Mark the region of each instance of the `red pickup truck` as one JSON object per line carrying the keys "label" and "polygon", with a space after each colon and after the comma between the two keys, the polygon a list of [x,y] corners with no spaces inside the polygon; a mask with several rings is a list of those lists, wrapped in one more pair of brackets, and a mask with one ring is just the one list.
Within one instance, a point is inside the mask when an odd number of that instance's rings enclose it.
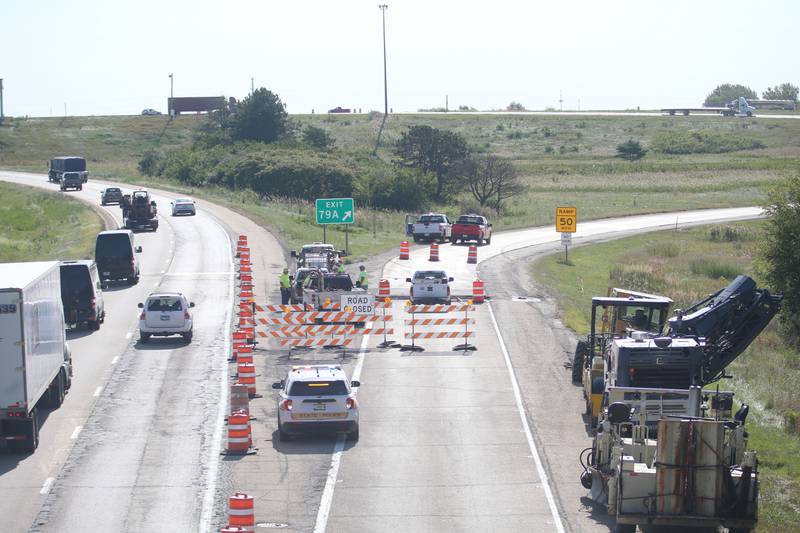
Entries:
{"label": "red pickup truck", "polygon": [[455,244],[460,240],[465,243],[468,240],[475,240],[479,246],[485,242],[490,245],[492,233],[492,226],[485,217],[475,214],[469,214],[467,215],[461,215],[452,227],[451,239],[451,243]]}

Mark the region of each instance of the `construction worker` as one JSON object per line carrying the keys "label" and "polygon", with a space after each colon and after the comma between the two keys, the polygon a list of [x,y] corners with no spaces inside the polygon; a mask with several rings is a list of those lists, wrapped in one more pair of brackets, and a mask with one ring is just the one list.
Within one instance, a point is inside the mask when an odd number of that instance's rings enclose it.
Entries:
{"label": "construction worker", "polygon": [[284,268],[283,273],[279,276],[279,280],[281,296],[281,302],[284,306],[290,303],[291,295],[291,281],[288,268]]}
{"label": "construction worker", "polygon": [[345,272],[345,270],[342,262],[339,262],[337,268],[336,273],[339,274],[344,274]]}
{"label": "construction worker", "polygon": [[364,265],[360,265],[359,270],[360,270],[356,284],[356,286],[367,291],[368,287],[368,277]]}

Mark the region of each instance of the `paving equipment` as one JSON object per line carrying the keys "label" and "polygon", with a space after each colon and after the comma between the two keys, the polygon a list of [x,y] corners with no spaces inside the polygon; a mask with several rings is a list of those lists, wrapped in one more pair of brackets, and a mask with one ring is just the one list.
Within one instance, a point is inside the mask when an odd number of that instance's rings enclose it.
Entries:
{"label": "paving equipment", "polygon": [[156,202],[152,200],[147,190],[138,190],[128,194],[124,194],[119,204],[122,211],[124,229],[150,229],[155,232],[158,227],[157,210],[157,206]]}
{"label": "paving equipment", "polygon": [[3,281],[0,290],[0,388],[0,449],[31,452],[37,448],[39,440],[39,409],[60,407],[71,384],[72,372],[71,354],[65,338],[64,314],[62,305],[59,262],[0,263],[0,277]]}

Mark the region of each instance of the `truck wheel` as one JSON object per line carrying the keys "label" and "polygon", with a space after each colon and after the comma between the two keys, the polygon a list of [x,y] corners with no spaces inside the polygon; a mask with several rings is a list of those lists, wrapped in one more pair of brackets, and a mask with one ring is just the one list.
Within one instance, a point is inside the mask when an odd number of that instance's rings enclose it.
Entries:
{"label": "truck wheel", "polygon": [[139,283],[139,275],[137,274],[132,278],[131,283],[133,285],[135,285]]}
{"label": "truck wheel", "polygon": [[143,344],[148,342],[150,338],[150,333],[147,333],[140,331],[140,340]]}
{"label": "truck wheel", "polygon": [[93,321],[87,321],[87,324],[88,330],[92,331],[96,331],[100,329],[100,320],[97,320]]}
{"label": "truck wheel", "polygon": [[282,426],[281,426],[280,422],[278,422],[278,426],[279,440],[283,442],[287,442],[291,440],[291,436],[283,430]]}
{"label": "truck wheel", "polygon": [[482,246],[484,243],[484,241],[482,237],[478,236],[477,239],[477,244],[478,246]]}
{"label": "truck wheel", "polygon": [[359,429],[357,426],[356,429],[347,434],[347,440],[351,441],[352,442],[358,442],[359,438]]}
{"label": "truck wheel", "polygon": [[190,330],[190,332],[183,334],[182,335],[183,339],[187,344],[192,342],[193,333]]}
{"label": "truck wheel", "polygon": [[584,366],[584,360],[589,347],[586,341],[581,340],[577,343],[573,360],[572,369],[572,382],[579,385],[582,381],[582,378]]}
{"label": "truck wheel", "polygon": [[485,240],[487,241],[485,241],[487,245],[491,244],[491,235]]}
{"label": "truck wheel", "polygon": [[63,374],[60,371],[59,373],[51,384],[48,390],[47,407],[54,409],[60,407],[63,402],[65,395],[65,386]]}
{"label": "truck wheel", "polygon": [[82,185],[79,185],[77,188],[77,190],[81,191],[82,189]]}

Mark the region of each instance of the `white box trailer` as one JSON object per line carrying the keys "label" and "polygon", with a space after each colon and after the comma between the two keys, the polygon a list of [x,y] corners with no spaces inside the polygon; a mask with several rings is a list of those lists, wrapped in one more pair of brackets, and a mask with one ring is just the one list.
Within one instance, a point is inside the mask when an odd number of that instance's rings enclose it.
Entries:
{"label": "white box trailer", "polygon": [[60,269],[58,261],[46,262],[0,263],[0,448],[12,451],[34,451],[38,444],[38,408],[57,408],[63,401],[66,391],[71,385],[72,368],[70,351],[66,343],[63,311],[60,287]]}

